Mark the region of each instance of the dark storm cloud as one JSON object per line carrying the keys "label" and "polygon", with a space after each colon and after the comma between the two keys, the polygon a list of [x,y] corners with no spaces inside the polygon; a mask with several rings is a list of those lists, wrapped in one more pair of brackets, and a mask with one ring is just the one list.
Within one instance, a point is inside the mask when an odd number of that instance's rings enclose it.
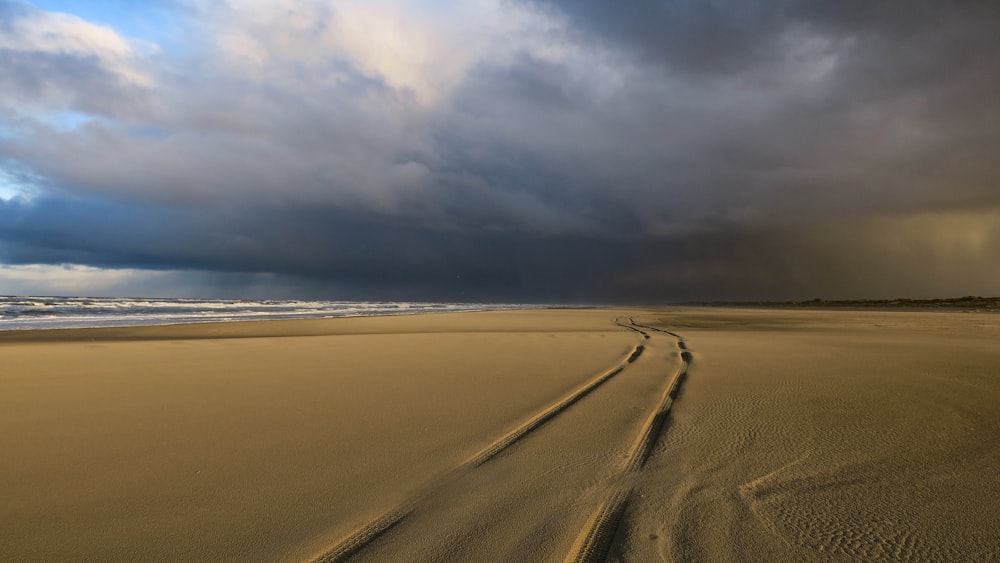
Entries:
{"label": "dark storm cloud", "polygon": [[[1000,152],[1000,64],[993,24],[1000,15],[995,3],[777,2],[535,2],[521,2],[569,24],[558,33],[504,54],[485,52],[428,102],[420,93],[332,48],[330,54],[289,50],[295,35],[239,48],[237,58],[207,46],[202,63],[182,68],[106,50],[90,54],[0,48],[0,71],[14,112],[35,98],[53,107],[106,116],[68,131],[22,113],[7,120],[16,135],[0,135],[0,159],[45,179],[44,194],[32,201],[0,200],[0,263],[85,263],[96,266],[276,274],[309,282],[310,291],[365,297],[629,302],[714,298],[786,298],[994,293],[1000,259],[1000,173],[993,161]],[[320,5],[306,35],[318,44],[341,15]],[[0,28],[34,13],[20,5],[0,3]],[[283,24],[270,21],[251,35],[263,42]],[[125,79],[134,75],[148,77],[148,88]]]}
{"label": "dark storm cloud", "polygon": [[[918,3],[866,2],[613,2],[533,2],[565,13],[592,38],[644,54],[647,80],[663,89],[632,83],[622,99],[640,118],[622,123],[621,141],[640,151],[654,144],[667,145],[656,157],[676,160],[644,177],[669,178],[668,167],[676,171],[699,167],[686,182],[720,186],[722,200],[738,201],[745,189],[757,189],[783,196],[792,188],[841,206],[853,199],[887,199],[889,206],[917,202],[934,206],[957,190],[980,196],[991,178],[982,177],[985,152],[994,149],[999,118],[994,93],[1000,86],[1000,58],[989,56],[998,44],[994,23],[1000,19],[1000,5],[994,2]],[[712,187],[698,187],[701,194],[712,193]],[[836,190],[842,195],[817,193]],[[717,201],[705,199],[716,210]]]}
{"label": "dark storm cloud", "polygon": [[[301,294],[346,298],[485,300],[552,302],[649,302],[729,296],[737,283],[740,296],[755,299],[861,294],[878,296],[939,294],[960,283],[974,293],[986,293],[1000,272],[1000,265],[984,260],[1000,251],[1000,208],[984,215],[968,213],[948,217],[884,218],[852,222],[847,236],[837,225],[792,230],[771,228],[718,230],[683,236],[618,240],[580,235],[461,230],[446,231],[372,215],[346,213],[335,208],[285,208],[173,211],[96,201],[37,201],[30,203],[0,202],[0,260],[6,263],[84,263],[103,267],[210,271],[233,274],[280,272],[271,293],[286,296],[289,284]],[[237,290],[240,278],[230,276],[204,282]],[[911,265],[930,262],[940,265],[915,275]],[[979,275],[970,283],[966,272],[976,263]],[[955,235],[948,241],[933,233],[950,229]],[[980,240],[972,248],[962,239],[971,234]]]}
{"label": "dark storm cloud", "polygon": [[[622,261],[622,243],[579,236],[539,236],[489,232],[442,231],[402,221],[342,211],[335,208],[288,208],[164,211],[156,208],[128,206],[102,201],[0,202],[0,258],[5,263],[84,263],[103,267],[212,270],[230,272],[276,271],[305,280],[336,280],[338,292],[361,298],[373,290],[394,298],[557,299],[593,299],[613,278],[611,268]],[[577,279],[573,286],[565,286],[566,275]]]}
{"label": "dark storm cloud", "polygon": [[772,54],[777,40],[774,32],[780,31],[783,18],[781,2],[761,3],[717,1],[695,2],[671,0],[658,2],[628,1],[623,2],[536,0],[533,4],[568,14],[581,32],[597,35],[601,39],[608,39],[635,51],[644,57],[670,66],[680,71],[699,74],[738,71]]}
{"label": "dark storm cloud", "polygon": [[874,63],[890,62],[896,63],[882,71],[899,76],[917,69],[950,64],[982,55],[979,50],[993,45],[995,21],[1000,12],[995,2],[976,0],[949,2],[920,1],[903,3],[887,1],[853,0],[834,2],[822,0],[778,0],[767,2],[743,2],[736,0],[712,0],[701,2],[681,0],[604,2],[597,0],[521,0],[526,3],[569,16],[579,32],[620,45],[676,72],[700,75],[720,73],[755,72],[785,55],[791,35],[801,31],[812,31],[832,37],[868,43],[886,50]]}

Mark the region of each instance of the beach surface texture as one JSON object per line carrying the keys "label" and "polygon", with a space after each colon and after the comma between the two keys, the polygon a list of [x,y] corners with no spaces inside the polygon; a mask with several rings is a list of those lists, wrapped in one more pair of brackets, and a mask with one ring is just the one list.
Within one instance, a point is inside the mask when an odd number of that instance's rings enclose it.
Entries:
{"label": "beach surface texture", "polygon": [[501,311],[333,319],[0,332],[0,561],[872,561],[997,561],[1000,557],[1000,319],[996,313],[668,308]]}

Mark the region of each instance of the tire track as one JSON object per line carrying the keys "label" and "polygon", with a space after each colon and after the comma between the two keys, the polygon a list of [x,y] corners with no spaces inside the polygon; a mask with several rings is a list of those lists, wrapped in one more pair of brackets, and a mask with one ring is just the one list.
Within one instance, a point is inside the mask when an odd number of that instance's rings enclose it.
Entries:
{"label": "tire track", "polygon": [[[680,357],[682,361],[681,366],[665,390],[661,399],[656,408],[652,411],[641,429],[636,441],[631,449],[625,465],[625,472],[635,472],[643,467],[658,439],[664,431],[670,411],[683,383],[686,379],[692,355],[685,348],[681,348]],[[683,341],[678,341],[678,348],[684,345]]]}
{"label": "tire track", "polygon": [[651,326],[638,323],[635,322],[632,317],[628,317],[628,321],[633,326],[662,333],[667,334],[675,338],[680,342],[684,342],[684,338],[680,335],[674,332],[656,327]]}
{"label": "tire track", "polygon": [[630,489],[621,489],[613,492],[609,495],[588,520],[570,552],[564,560],[564,563],[591,563],[605,560],[610,552],[615,537],[622,521],[631,493]]}
{"label": "tire track", "polygon": [[387,531],[399,523],[414,510],[416,503],[411,501],[403,504],[362,526],[343,539],[328,551],[314,560],[315,563],[336,563],[348,560],[352,556]]}
{"label": "tire track", "polygon": [[[403,521],[408,515],[414,511],[420,499],[456,480],[465,472],[481,466],[545,423],[564,411],[601,385],[620,373],[640,356],[645,348],[643,344],[638,344],[621,363],[597,376],[493,442],[458,466],[428,484],[400,504],[378,517],[360,526],[317,557],[311,560],[314,563],[338,563],[348,560],[382,535]],[[614,508],[619,511],[624,509],[624,499],[619,507]]]}
{"label": "tire track", "polygon": [[[669,335],[675,338],[681,365],[677,372],[671,379],[660,400],[643,425],[621,471],[621,476],[640,471],[649,457],[658,439],[665,430],[668,416],[674,402],[687,375],[692,358],[685,341],[680,335],[664,329],[638,324],[630,317],[628,321],[630,325],[634,326],[633,330],[642,334],[649,340],[649,334],[638,327]],[[585,525],[564,562],[569,563],[578,563],[604,561],[608,557],[628,506],[631,488],[614,487]]]}
{"label": "tire track", "polygon": [[641,355],[644,350],[644,346],[640,344],[635,349],[629,357],[627,358],[626,363],[633,363]]}
{"label": "tire track", "polygon": [[640,344],[636,347],[623,363],[605,372],[527,421],[467,460],[463,465],[474,467],[481,465],[501,452],[505,449],[555,416],[578,401],[592,391],[611,378],[623,371],[627,365],[635,361],[643,351],[644,346]]}
{"label": "tire track", "polygon": [[[650,335],[646,332],[635,326],[631,324],[625,324],[621,323],[617,318],[615,324],[621,327],[639,334],[642,335],[645,340],[650,340]],[[631,318],[629,318],[630,323],[631,323]]]}

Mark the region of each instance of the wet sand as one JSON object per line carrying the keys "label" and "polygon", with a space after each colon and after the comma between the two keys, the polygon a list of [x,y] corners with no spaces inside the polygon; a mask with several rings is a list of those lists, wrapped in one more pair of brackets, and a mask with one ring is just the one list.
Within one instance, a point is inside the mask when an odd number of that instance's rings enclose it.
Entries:
{"label": "wet sand", "polygon": [[1000,551],[1000,355],[1000,314],[744,310],[688,308],[652,310],[552,310],[11,333],[0,333],[0,480],[6,488],[0,512],[0,560],[479,561],[516,560],[559,561],[996,560]]}

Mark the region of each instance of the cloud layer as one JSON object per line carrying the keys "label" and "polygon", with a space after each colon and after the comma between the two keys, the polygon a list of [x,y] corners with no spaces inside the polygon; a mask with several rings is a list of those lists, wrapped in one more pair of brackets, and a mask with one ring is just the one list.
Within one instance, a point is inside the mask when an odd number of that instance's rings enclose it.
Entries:
{"label": "cloud layer", "polygon": [[9,191],[19,187],[33,196],[0,199],[0,262],[277,276],[303,291],[349,297],[561,301],[643,301],[998,293],[1000,251],[1000,171],[993,162],[1000,149],[1000,66],[992,25],[1000,11],[990,2],[922,3],[904,7],[892,3],[787,1],[758,6],[740,2],[475,1],[451,10],[437,2],[357,1],[268,2],[234,0],[174,4],[185,47],[169,49],[68,14],[46,12],[22,3],[0,2],[0,157]]}

